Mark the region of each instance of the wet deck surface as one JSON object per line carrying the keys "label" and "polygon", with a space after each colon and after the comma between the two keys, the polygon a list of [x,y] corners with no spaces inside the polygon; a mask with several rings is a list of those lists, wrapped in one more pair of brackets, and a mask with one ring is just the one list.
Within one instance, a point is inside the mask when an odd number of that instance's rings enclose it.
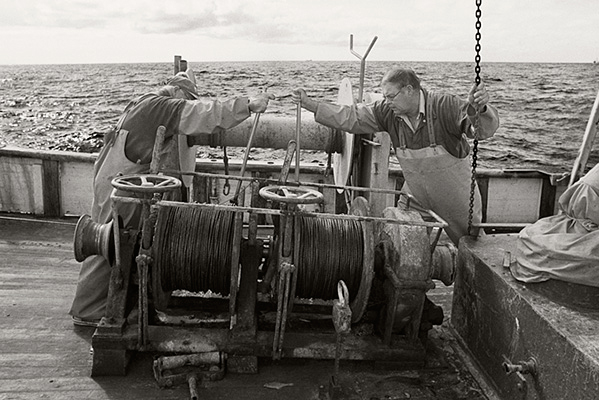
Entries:
{"label": "wet deck surface", "polygon": [[[79,266],[73,257],[72,240],[76,219],[41,221],[1,214],[0,219],[0,399],[189,399],[189,389],[185,386],[161,390],[154,379],[151,365],[154,354],[137,353],[131,361],[127,375],[123,377],[90,377],[91,363],[90,347],[93,328],[74,327],[68,312],[75,289]],[[339,384],[347,399],[470,399],[475,400],[487,398],[458,355],[460,351],[448,327],[452,290],[439,283],[429,294],[429,298],[444,308],[446,323],[429,331],[426,366],[418,370],[385,369],[372,364],[340,362]],[[328,385],[334,366],[332,361],[306,360],[260,360],[259,373],[254,375],[226,374],[223,380],[202,384],[199,390],[199,399],[283,399],[328,399]]]}

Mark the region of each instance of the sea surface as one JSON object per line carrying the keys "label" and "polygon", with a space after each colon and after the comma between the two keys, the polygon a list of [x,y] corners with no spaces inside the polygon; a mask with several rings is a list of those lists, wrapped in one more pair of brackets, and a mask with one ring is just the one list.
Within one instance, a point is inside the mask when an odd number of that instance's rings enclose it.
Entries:
{"label": "sea surface", "polygon": [[[137,64],[19,65],[0,65],[0,146],[9,144],[36,149],[49,149],[96,153],[101,145],[103,134],[113,126],[129,100],[145,92],[157,90],[173,72],[172,63],[143,63]],[[482,63],[481,75],[491,95],[491,102],[499,109],[501,125],[493,138],[479,142],[479,167],[507,169],[532,168],[554,173],[570,173],[580,147],[593,104],[599,89],[599,64],[503,63]],[[277,96],[277,100],[271,101],[268,113],[295,117],[296,107],[288,96],[294,88],[302,87],[319,99],[335,101],[341,80],[346,77],[351,78],[357,98],[361,63],[357,61],[254,62],[188,62],[195,72],[201,97],[225,98],[241,95],[254,95],[266,89]],[[395,64],[413,68],[420,76],[424,87],[431,90],[456,94],[465,98],[474,80],[474,62],[382,62],[372,61],[365,64],[364,92],[380,93],[379,83],[383,73]],[[599,163],[599,151],[595,150],[587,165]],[[307,157],[318,158],[318,154],[302,155],[302,160]],[[209,155],[218,157],[218,151]]]}

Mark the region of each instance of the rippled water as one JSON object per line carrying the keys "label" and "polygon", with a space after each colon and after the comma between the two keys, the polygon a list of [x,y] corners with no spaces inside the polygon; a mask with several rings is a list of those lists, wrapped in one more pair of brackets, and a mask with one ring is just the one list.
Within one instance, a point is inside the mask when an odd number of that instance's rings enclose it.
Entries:
{"label": "rippled water", "polygon": [[[89,152],[97,151],[103,134],[113,125],[129,100],[142,93],[155,90],[173,71],[171,63],[147,63],[141,64],[30,65],[18,66],[0,66],[0,142],[38,149],[53,149]],[[535,168],[550,172],[569,172],[576,157],[599,85],[599,64],[488,63],[482,65],[481,75],[491,94],[493,104],[500,110],[501,126],[493,139],[480,142],[479,165],[490,168]],[[360,61],[330,62],[306,61],[302,62],[256,62],[190,63],[196,74],[201,96],[224,97],[254,94],[266,88],[282,99],[270,102],[269,113],[294,116],[296,108],[285,95],[298,86],[320,99],[335,100],[340,81],[348,76],[357,88],[359,81]],[[400,64],[413,68],[422,78],[423,86],[429,89],[466,96],[474,78],[474,63],[409,62]],[[365,92],[380,92],[378,85],[384,72],[395,62],[367,62],[364,86]],[[588,160],[591,166],[599,161],[598,151]]]}

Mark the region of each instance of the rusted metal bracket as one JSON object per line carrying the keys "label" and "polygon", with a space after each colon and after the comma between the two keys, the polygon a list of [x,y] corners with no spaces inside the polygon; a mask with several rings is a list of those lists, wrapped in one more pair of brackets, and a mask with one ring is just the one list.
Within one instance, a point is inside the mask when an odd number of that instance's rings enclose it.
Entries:
{"label": "rusted metal bracket", "polygon": [[153,365],[154,376],[158,384],[162,388],[169,388],[179,384],[187,383],[190,391],[190,398],[193,400],[199,399],[197,385],[203,381],[215,381],[223,379],[225,373],[226,353],[220,352],[208,352],[192,354],[160,357],[154,360]]}
{"label": "rusted metal bracket", "polygon": [[385,329],[383,337],[383,343],[390,346],[393,327],[395,323],[395,315],[397,307],[397,302],[402,291],[413,289],[419,290],[425,292],[435,287],[432,280],[417,281],[411,280],[400,280],[396,273],[390,265],[384,265],[384,273],[391,283],[393,288],[393,292],[389,302],[388,301],[387,320],[385,325]]}
{"label": "rusted metal bracket", "polygon": [[292,281],[295,271],[295,265],[288,262],[281,262],[279,269],[278,300],[276,323],[273,344],[273,359],[276,360],[281,359],[284,335],[287,321],[287,317],[290,310],[289,304]]}

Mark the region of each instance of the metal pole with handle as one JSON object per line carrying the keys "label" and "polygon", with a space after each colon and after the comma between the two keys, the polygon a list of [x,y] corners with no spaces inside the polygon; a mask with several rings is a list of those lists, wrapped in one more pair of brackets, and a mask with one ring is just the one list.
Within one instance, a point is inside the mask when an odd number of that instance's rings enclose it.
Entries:
{"label": "metal pole with handle", "polygon": [[[248,160],[250,151],[252,146],[253,139],[257,130],[258,125],[261,113],[255,113],[253,124],[246,148],[240,174],[240,178],[244,176],[247,165]],[[234,205],[238,203],[238,198],[240,193],[242,182],[243,181],[239,180],[235,193],[231,201]]]}
{"label": "metal pole with handle", "polygon": [[599,92],[598,92],[592,108],[591,114],[585,130],[585,132],[581,146],[573,167],[568,187],[572,186],[578,179],[578,174],[583,174],[596,136],[599,123]]}

